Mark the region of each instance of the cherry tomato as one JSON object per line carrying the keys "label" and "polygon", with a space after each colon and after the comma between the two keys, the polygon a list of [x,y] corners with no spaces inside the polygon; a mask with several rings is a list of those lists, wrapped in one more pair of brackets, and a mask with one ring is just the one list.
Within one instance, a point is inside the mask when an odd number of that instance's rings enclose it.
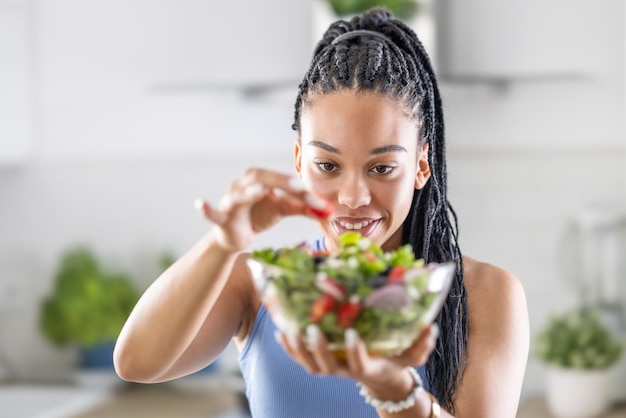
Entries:
{"label": "cherry tomato", "polygon": [[388,283],[403,283],[404,281],[405,268],[402,266],[394,266],[389,272],[387,276]]}
{"label": "cherry tomato", "polygon": [[343,304],[340,308],[337,315],[337,322],[339,326],[345,329],[351,326],[358,317],[361,311],[361,303],[357,300],[351,299],[351,300]]}
{"label": "cherry tomato", "polygon": [[324,315],[334,310],[337,304],[337,299],[330,294],[324,293],[317,298],[312,305],[310,316],[311,322],[315,323],[319,322]]}

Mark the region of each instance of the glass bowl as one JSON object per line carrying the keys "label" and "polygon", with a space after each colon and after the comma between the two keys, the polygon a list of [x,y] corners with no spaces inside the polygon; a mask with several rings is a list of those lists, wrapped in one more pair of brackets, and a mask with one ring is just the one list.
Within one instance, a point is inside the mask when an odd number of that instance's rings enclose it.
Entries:
{"label": "glass bowl", "polygon": [[336,254],[315,253],[305,244],[294,247],[275,250],[267,249],[253,252],[247,262],[256,288],[260,292],[261,300],[278,330],[288,334],[306,335],[306,327],[316,323],[328,342],[328,348],[340,359],[345,358],[344,333],[347,328],[354,328],[366,345],[370,355],[389,356],[400,353],[412,344],[424,328],[435,320],[448,294],[455,271],[455,262],[425,263],[421,260],[415,260],[410,246],[406,245],[393,252],[385,253],[368,239],[360,237],[357,233],[351,233],[343,238],[341,250]]}

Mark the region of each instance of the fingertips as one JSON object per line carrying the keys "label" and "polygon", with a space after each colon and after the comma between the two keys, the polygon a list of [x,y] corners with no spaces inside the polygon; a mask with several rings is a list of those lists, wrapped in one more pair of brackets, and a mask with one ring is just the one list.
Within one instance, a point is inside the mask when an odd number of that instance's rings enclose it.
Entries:
{"label": "fingertips", "polygon": [[282,345],[285,350],[292,355],[294,355],[295,350],[299,347],[299,337],[296,335],[288,334],[278,331],[276,331],[274,335],[277,342]]}
{"label": "fingertips", "polygon": [[300,197],[304,202],[304,215],[315,218],[327,218],[334,210],[333,206],[325,199],[306,189],[306,187],[298,177],[290,177],[286,183],[286,190]]}
{"label": "fingertips", "polygon": [[301,180],[297,177],[290,177],[287,183],[288,188],[292,191],[298,193],[296,192],[301,192],[306,190],[304,185]]}
{"label": "fingertips", "polygon": [[316,373],[325,374],[337,373],[337,363],[334,356],[327,346],[327,341],[317,325],[310,324],[306,329],[307,341],[310,351],[311,359],[313,363],[310,369],[315,371]]}
{"label": "fingertips", "polygon": [[433,323],[430,328],[430,333],[431,339],[435,340],[435,342],[438,338],[440,334],[440,329],[438,324],[437,323]]}
{"label": "fingertips", "polygon": [[334,208],[332,204],[324,199],[311,193],[307,193],[304,198],[306,206],[305,211],[305,215],[310,217],[326,219],[334,212]]}
{"label": "fingertips", "polygon": [[203,214],[204,210],[205,201],[199,198],[194,201],[194,206],[197,211]]}
{"label": "fingertips", "polygon": [[439,326],[434,322],[429,328],[426,338],[421,341],[419,345],[418,355],[416,360],[416,364],[420,365],[426,363],[426,362],[436,346],[440,331]]}
{"label": "fingertips", "polygon": [[367,350],[360,337],[355,329],[349,328],[344,332],[344,341],[346,349],[346,360],[348,367],[353,374],[359,375],[364,368],[364,364],[368,361],[369,357]]}
{"label": "fingertips", "polygon": [[432,323],[425,329],[421,333],[418,339],[416,340],[415,345],[422,346],[430,341],[436,341],[439,336],[440,332],[439,327],[437,323]]}
{"label": "fingertips", "polygon": [[435,322],[424,329],[418,338],[413,344],[400,354],[393,359],[398,364],[404,366],[419,366],[425,364],[431,354],[436,347],[438,337],[440,332],[439,327]]}
{"label": "fingertips", "polygon": [[207,202],[202,199],[196,199],[194,202],[194,206],[197,211],[204,217],[208,220],[216,224],[221,225],[226,221],[227,217],[226,215],[214,208]]}
{"label": "fingertips", "polygon": [[437,340],[439,336],[440,330],[438,324],[434,323],[428,327],[428,331],[423,333],[422,337],[419,342],[418,345],[421,349],[429,354],[435,348]]}
{"label": "fingertips", "polygon": [[354,328],[350,328],[346,330],[344,335],[345,339],[345,345],[347,350],[353,350],[356,348],[358,341],[359,337],[357,332]]}
{"label": "fingertips", "polygon": [[306,329],[307,341],[309,345],[309,347],[313,348],[318,346],[320,342],[320,332],[319,328],[315,325],[313,324],[309,324]]}
{"label": "fingertips", "polygon": [[244,189],[244,195],[249,198],[253,198],[253,199],[264,194],[265,190],[265,188],[262,184],[258,183],[254,183],[247,185]]}

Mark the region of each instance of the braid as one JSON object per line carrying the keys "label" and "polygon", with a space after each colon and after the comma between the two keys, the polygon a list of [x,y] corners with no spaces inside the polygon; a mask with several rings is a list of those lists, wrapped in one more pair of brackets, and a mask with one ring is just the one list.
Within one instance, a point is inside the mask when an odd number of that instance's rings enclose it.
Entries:
{"label": "braid", "polygon": [[[466,296],[463,278],[463,262],[458,240],[457,216],[447,199],[446,170],[443,114],[441,99],[430,60],[422,44],[411,29],[384,9],[376,7],[348,21],[337,21],[330,26],[316,47],[311,65],[299,87],[292,128],[299,132],[302,107],[312,94],[326,94],[345,89],[371,92],[388,96],[403,104],[411,116],[420,126],[418,144],[429,143],[428,156],[431,174],[430,179],[422,189],[414,191],[412,205],[403,227],[403,243],[411,244],[416,255],[430,262],[457,261],[456,274],[448,297],[437,319],[441,332],[435,349],[426,364],[426,372],[431,391],[450,412],[455,413],[452,400],[467,360],[467,337],[468,329]],[[333,40],[342,34],[360,29],[380,32],[384,37],[365,35],[346,38],[333,45]]]}

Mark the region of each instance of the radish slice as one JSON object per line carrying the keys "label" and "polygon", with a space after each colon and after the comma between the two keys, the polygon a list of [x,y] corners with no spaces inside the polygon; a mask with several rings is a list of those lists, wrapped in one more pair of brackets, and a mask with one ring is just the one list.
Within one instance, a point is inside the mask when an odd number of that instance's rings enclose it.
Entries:
{"label": "radish slice", "polygon": [[363,303],[365,307],[385,309],[400,309],[408,307],[411,305],[411,299],[404,287],[399,285],[387,285],[375,290],[366,297]]}
{"label": "radish slice", "polygon": [[315,278],[315,284],[318,289],[324,293],[329,294],[338,300],[342,300],[346,297],[346,293],[344,289],[336,282],[327,276],[323,273],[319,273]]}

